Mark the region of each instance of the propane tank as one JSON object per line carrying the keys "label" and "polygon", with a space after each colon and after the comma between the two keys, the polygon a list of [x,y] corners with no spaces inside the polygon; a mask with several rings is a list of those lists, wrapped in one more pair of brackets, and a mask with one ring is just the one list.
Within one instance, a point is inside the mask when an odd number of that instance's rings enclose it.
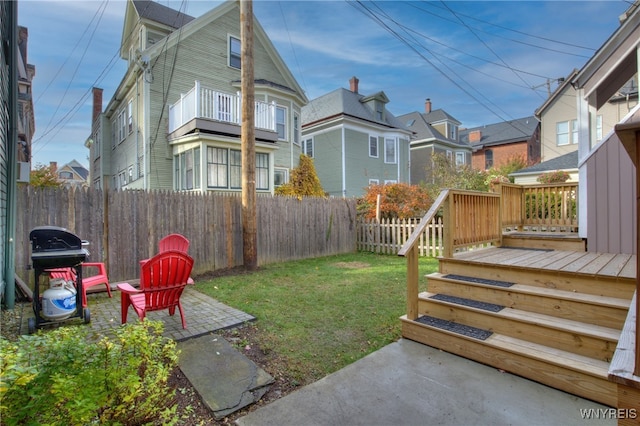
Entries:
{"label": "propane tank", "polygon": [[63,320],[69,317],[76,312],[76,290],[72,281],[67,281],[59,279],[50,279],[50,288],[43,293],[42,300],[42,316],[47,319],[57,321]]}

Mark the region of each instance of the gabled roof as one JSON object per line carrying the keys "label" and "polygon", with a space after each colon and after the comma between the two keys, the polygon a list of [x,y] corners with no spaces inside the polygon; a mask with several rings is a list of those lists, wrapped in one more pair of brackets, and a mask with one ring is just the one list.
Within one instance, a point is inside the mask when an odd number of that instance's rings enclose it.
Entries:
{"label": "gabled roof", "polygon": [[[526,141],[532,137],[539,123],[537,119],[533,116],[523,118],[461,130],[460,133],[460,140],[464,142],[469,142],[475,150],[490,146],[497,146],[517,142]],[[480,141],[471,143],[469,140],[470,133],[479,131],[481,135]]]}
{"label": "gabled roof", "polygon": [[445,111],[441,109],[437,109],[427,113],[423,113],[424,120],[432,125],[439,122],[448,121],[455,123],[457,125],[462,124],[456,119]]}
{"label": "gabled roof", "polygon": [[89,170],[88,170],[77,161],[75,159],[70,162],[59,168],[58,171],[59,172],[63,170],[68,168],[72,171],[83,180],[87,180],[87,179],[89,175]]}
{"label": "gabled roof", "polygon": [[176,29],[195,19],[194,17],[180,12],[150,0],[134,0],[133,4],[137,12],[140,19],[144,19],[156,22],[170,27]]}
{"label": "gabled roof", "polygon": [[123,28],[120,51],[121,58],[126,59],[128,44],[128,38],[139,21],[153,22],[159,27],[164,28],[167,32],[171,32],[196,19],[191,16],[170,8],[154,1],[148,0],[128,0]]}
{"label": "gabled roof", "polygon": [[577,69],[574,69],[554,91],[543,103],[539,108],[534,111],[535,117],[540,118],[544,110],[550,106],[570,85],[572,80],[577,75],[578,71]]}
{"label": "gabled roof", "polygon": [[460,123],[448,114],[442,110],[438,109],[427,113],[413,112],[399,116],[398,119],[403,122],[406,127],[413,131],[415,136],[413,139],[416,142],[440,142],[451,146],[470,149],[470,146],[468,143],[448,138],[442,134],[432,126],[432,123],[436,123],[448,120],[453,122],[459,125]]}
{"label": "gabled roof", "polygon": [[559,170],[578,170],[578,152],[577,150],[563,155],[544,162],[542,162],[510,174],[511,175],[518,175],[537,174]]}
{"label": "gabled roof", "polygon": [[391,113],[387,109],[385,112],[384,120],[377,119],[375,112],[363,101],[374,99],[382,100],[387,99],[383,92],[379,92],[371,96],[364,96],[344,88],[340,88],[312,100],[308,104],[302,108],[302,120],[303,126],[339,116],[348,116],[361,119],[387,127],[396,128],[404,130],[408,130],[406,126]]}

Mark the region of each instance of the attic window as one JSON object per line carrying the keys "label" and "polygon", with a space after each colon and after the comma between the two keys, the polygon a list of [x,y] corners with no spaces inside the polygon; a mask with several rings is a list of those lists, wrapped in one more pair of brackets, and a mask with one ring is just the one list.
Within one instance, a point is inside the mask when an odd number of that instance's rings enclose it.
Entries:
{"label": "attic window", "polygon": [[229,66],[234,68],[241,69],[241,46],[240,39],[229,35],[229,40],[228,44],[229,48]]}

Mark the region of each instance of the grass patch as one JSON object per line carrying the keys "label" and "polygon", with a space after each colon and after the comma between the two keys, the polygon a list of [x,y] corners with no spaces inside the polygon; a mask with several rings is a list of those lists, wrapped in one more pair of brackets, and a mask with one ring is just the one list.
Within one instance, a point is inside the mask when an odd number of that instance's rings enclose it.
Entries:
{"label": "grass patch", "polygon": [[[252,273],[224,276],[197,283],[198,290],[228,305],[257,317],[256,327],[260,330],[259,343],[263,351],[271,352],[287,364],[291,374],[303,384],[317,380],[400,338],[400,316],[406,312],[406,258],[369,253],[355,253],[267,265]],[[437,271],[437,259],[422,257],[419,261],[420,276]]]}

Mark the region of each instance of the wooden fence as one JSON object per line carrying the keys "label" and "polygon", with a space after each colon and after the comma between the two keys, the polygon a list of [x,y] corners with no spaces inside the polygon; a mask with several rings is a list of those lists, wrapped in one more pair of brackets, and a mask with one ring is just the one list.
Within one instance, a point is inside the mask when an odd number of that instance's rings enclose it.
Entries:
{"label": "wooden fence", "polygon": [[[381,254],[397,254],[400,249],[419,224],[420,218],[406,219],[395,219],[383,219],[378,222],[374,219],[370,220],[361,220],[358,222],[357,241],[357,250],[368,251]],[[418,248],[420,256],[429,256],[433,257],[442,256],[443,252],[443,247],[444,229],[443,222],[441,217],[434,217],[418,238]]]}
{"label": "wooden fence", "polygon": [[[234,195],[131,191],[108,191],[106,195],[95,189],[35,189],[30,186],[20,186],[17,196],[18,214],[16,220],[16,274],[25,281],[32,281],[29,233],[36,226],[49,225],[67,228],[84,240],[89,241],[90,261],[106,261],[110,280],[116,282],[138,278],[139,272],[138,261],[156,254],[159,239],[170,233],[181,233],[190,240],[189,254],[195,259],[193,276],[241,265],[243,261],[242,237],[241,196]],[[352,199],[297,198],[260,196],[257,200],[257,248],[259,265],[282,261],[352,252],[356,251],[356,201]]]}

